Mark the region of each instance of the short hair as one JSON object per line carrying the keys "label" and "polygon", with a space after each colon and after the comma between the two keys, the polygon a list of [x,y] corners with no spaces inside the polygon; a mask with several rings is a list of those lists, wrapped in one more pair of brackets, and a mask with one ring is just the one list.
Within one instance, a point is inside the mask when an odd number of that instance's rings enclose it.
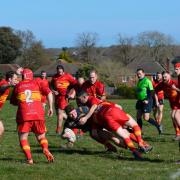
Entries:
{"label": "short hair", "polygon": [[160,72],[156,72],[156,74],[163,74]]}
{"label": "short hair", "polygon": [[6,72],[6,76],[5,74],[6,80],[8,80],[8,79],[13,77],[15,73],[14,71],[10,71]]}
{"label": "short hair", "polygon": [[64,68],[63,65],[57,65],[56,69],[59,70],[57,69],[62,69],[64,72]]}
{"label": "short hair", "polygon": [[169,71],[163,71],[162,74],[163,75],[167,73],[168,74],[170,74]]}
{"label": "short hair", "polygon": [[43,69],[41,72],[42,75],[42,73],[46,73],[45,69],[44,71]]}
{"label": "short hair", "polygon": [[144,69],[140,68],[139,67],[136,71],[136,72],[141,71],[144,73]]}
{"label": "short hair", "polygon": [[93,73],[98,74],[97,70],[93,69],[92,68],[89,72],[89,74]]}
{"label": "short hair", "polygon": [[73,110],[75,109],[74,105],[72,104],[70,104],[66,106],[65,111],[67,115]]}
{"label": "short hair", "polygon": [[83,90],[77,93],[77,97],[88,96],[89,96],[87,92]]}

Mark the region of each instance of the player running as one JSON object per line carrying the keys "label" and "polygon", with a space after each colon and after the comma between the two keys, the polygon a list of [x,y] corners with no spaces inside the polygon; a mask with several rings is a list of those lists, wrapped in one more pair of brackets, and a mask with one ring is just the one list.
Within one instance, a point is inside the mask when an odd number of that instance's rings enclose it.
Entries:
{"label": "player running", "polygon": [[43,150],[43,152],[49,162],[53,162],[54,161],[54,157],[53,156],[50,152],[48,148],[48,140],[46,139],[45,132],[45,125],[44,110],[41,103],[41,94],[46,95],[48,100],[49,106],[48,115],[51,116],[53,115],[53,98],[51,90],[47,87],[41,86],[41,84],[38,84],[37,81],[33,80],[33,72],[29,69],[24,69],[22,72],[22,81],[18,84],[15,87],[10,100],[10,104],[17,105],[18,107],[16,118],[18,132],[20,144],[22,148],[27,160],[27,164],[33,164],[33,161],[29,143],[28,142],[28,136],[31,131],[36,135],[36,137],[40,144]]}

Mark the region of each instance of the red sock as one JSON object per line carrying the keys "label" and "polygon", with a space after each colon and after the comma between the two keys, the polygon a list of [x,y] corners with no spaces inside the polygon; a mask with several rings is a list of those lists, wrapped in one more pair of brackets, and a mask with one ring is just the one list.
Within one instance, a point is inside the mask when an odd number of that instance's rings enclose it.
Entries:
{"label": "red sock", "polygon": [[126,138],[124,139],[125,143],[129,149],[133,152],[137,149],[136,148],[130,138]]}
{"label": "red sock", "polygon": [[75,135],[79,134],[78,133],[78,129],[76,128],[74,128],[72,129]]}
{"label": "red sock", "polygon": [[43,138],[39,140],[40,146],[41,144],[42,149],[48,149],[48,140],[45,138]]}
{"label": "red sock", "polygon": [[32,157],[29,144],[28,141],[29,140],[27,140],[23,139],[25,140],[20,140],[20,144],[27,159],[32,159]]}
{"label": "red sock", "polygon": [[79,133],[82,137],[84,134],[84,133],[81,129]]}
{"label": "red sock", "polygon": [[133,134],[135,133],[130,133],[130,139],[137,143],[138,143],[138,141],[135,135]]}
{"label": "red sock", "polygon": [[173,122],[173,125],[175,129],[176,135],[176,136],[180,136],[180,130],[178,126],[177,127],[176,123]]}
{"label": "red sock", "polygon": [[137,125],[133,127],[133,130],[136,137],[138,141],[138,143],[143,142],[142,138],[141,131],[140,127]]}

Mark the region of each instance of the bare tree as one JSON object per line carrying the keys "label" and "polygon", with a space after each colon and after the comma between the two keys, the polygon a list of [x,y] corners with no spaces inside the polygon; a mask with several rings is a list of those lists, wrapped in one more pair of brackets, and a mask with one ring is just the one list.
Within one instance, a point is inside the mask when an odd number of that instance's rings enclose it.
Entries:
{"label": "bare tree", "polygon": [[138,35],[137,37],[137,41],[140,47],[141,46],[146,52],[147,56],[148,56],[154,60],[154,61],[158,62],[162,65],[166,62],[164,62],[169,56],[170,58],[173,54],[172,48],[170,48],[173,42],[173,38],[169,35],[166,35],[162,33],[155,31],[146,31],[148,32],[143,32]]}
{"label": "bare tree", "polygon": [[92,62],[94,60],[96,51],[95,49],[97,42],[98,38],[98,34],[96,33],[86,32],[82,32],[84,33],[78,34],[78,36],[76,40],[76,44],[80,51],[79,53],[80,55],[80,59],[86,62]]}
{"label": "bare tree", "polygon": [[28,31],[18,31],[16,32],[18,36],[19,36],[23,43],[23,45],[21,51],[21,56],[20,56],[16,59],[16,63],[17,63],[24,67],[28,67],[34,69],[40,66],[49,63],[48,58],[47,54],[46,54],[43,46],[41,41],[37,41],[34,35],[31,31],[27,30]]}

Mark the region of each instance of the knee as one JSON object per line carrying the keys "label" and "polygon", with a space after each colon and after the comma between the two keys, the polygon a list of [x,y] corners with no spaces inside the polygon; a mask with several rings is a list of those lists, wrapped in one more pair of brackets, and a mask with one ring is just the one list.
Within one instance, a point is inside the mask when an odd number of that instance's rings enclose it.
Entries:
{"label": "knee", "polygon": [[2,121],[0,121],[0,136],[2,136],[4,132],[4,127]]}

